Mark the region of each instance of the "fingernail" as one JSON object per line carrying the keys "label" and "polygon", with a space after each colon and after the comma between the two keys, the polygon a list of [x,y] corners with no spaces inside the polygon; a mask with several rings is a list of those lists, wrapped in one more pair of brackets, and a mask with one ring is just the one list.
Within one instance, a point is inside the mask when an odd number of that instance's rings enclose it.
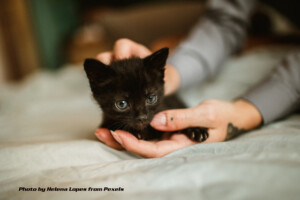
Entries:
{"label": "fingernail", "polygon": [[155,116],[152,121],[151,124],[151,125],[156,126],[166,126],[167,120],[166,115],[162,113],[156,115]]}
{"label": "fingernail", "polygon": [[111,130],[110,131],[111,133],[114,138],[118,143],[122,144],[122,142],[118,135],[118,134]]}

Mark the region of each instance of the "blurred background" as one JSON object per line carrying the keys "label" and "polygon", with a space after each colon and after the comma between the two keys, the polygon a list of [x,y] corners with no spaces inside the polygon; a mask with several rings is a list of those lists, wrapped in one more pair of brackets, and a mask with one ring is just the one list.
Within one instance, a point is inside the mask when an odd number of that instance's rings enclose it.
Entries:
{"label": "blurred background", "polygon": [[[86,57],[94,57],[100,52],[110,50],[115,40],[122,37],[126,37],[146,45],[153,50],[163,46],[173,47],[183,38],[193,25],[200,17],[205,4],[205,0],[78,0],[0,0],[0,82],[13,82],[22,80],[28,75],[36,71],[43,70],[55,71],[65,65],[66,63],[80,65]],[[294,30],[296,26],[300,26],[299,7],[299,2],[292,0],[264,0],[253,18],[253,22],[251,28],[252,34],[262,36],[279,32],[284,33]],[[270,42],[265,39],[260,39],[258,43],[266,43]],[[257,45],[257,39],[248,45]]]}

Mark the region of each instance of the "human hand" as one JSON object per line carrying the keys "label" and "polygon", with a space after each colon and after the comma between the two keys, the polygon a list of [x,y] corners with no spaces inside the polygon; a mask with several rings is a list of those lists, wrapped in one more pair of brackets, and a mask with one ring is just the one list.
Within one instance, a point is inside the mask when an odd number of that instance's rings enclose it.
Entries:
{"label": "human hand", "polygon": [[193,141],[183,134],[175,134],[165,133],[162,139],[158,141],[150,141],[140,140],[130,133],[122,130],[111,131],[101,128],[96,130],[95,134],[98,139],[102,142],[111,147],[117,150],[126,150],[137,154],[147,158],[152,158],[161,157],[169,153],[181,148],[195,144],[198,142]]}
{"label": "human hand", "polygon": [[256,107],[250,103],[244,100],[238,100],[233,102],[229,102],[218,100],[208,100],[203,102],[197,106],[193,108],[185,109],[178,109],[163,111],[155,115],[151,123],[151,126],[158,130],[163,131],[173,131],[180,130],[191,127],[203,127],[208,129],[209,136],[205,143],[213,142],[221,142],[230,139],[256,127],[260,125],[262,121],[262,117]]}
{"label": "human hand", "polygon": [[[143,58],[151,54],[150,50],[144,46],[140,44],[128,39],[123,38],[118,40],[115,43],[112,51],[104,52],[101,53],[97,55],[97,59],[105,64],[109,65],[111,61],[129,58],[132,57],[138,57]],[[167,65],[165,68],[165,93],[166,95],[170,94],[174,92],[179,88],[180,80],[179,74],[178,72],[173,66]]]}
{"label": "human hand", "polygon": [[139,57],[143,58],[151,54],[151,51],[146,47],[131,40],[124,38],[117,40],[114,45],[112,51],[103,52],[97,55],[97,59],[104,63],[105,64],[109,65],[111,61],[129,58],[132,57]]}
{"label": "human hand", "polygon": [[[208,100],[193,108],[186,109],[168,110],[157,114],[150,124],[155,128],[162,131],[172,131],[181,130],[185,128],[198,126],[208,128],[209,138],[203,143],[216,142],[220,142],[238,135],[246,131],[254,128],[261,124],[262,118],[258,110],[251,104],[243,100],[239,100],[234,102],[228,102],[216,100]],[[116,131],[111,133],[106,129],[98,129],[95,133],[99,140],[111,147],[117,149],[125,149],[134,153],[147,157],[160,157],[181,148],[192,145],[198,142],[193,141],[183,134],[165,134],[163,139],[159,141],[147,141],[139,140],[129,133],[124,131]]]}

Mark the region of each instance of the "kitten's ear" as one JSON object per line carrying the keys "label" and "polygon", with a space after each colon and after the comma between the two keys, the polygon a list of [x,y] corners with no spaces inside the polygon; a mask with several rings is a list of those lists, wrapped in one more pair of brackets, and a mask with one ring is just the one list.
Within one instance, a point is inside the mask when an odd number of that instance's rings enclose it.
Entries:
{"label": "kitten's ear", "polygon": [[150,70],[156,70],[163,71],[166,64],[166,62],[169,52],[169,48],[163,48],[155,52],[149,56],[145,58],[144,59],[144,63],[146,67]]}
{"label": "kitten's ear", "polygon": [[114,71],[108,66],[101,62],[95,59],[94,59],[89,58],[84,61],[84,68],[88,78],[91,82],[97,82],[99,83],[104,82],[112,75]]}

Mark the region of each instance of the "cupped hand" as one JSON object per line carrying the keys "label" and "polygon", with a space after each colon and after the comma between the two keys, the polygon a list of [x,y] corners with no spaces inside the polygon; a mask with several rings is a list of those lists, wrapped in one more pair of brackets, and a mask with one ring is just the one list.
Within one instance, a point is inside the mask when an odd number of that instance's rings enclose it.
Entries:
{"label": "cupped hand", "polygon": [[[234,102],[230,102],[215,100],[208,100],[193,108],[169,110],[158,113],[151,122],[151,125],[155,128],[162,131],[175,131],[190,127],[199,127],[197,126],[208,128],[209,138],[203,143],[216,142],[221,142],[241,134],[247,130],[251,130],[261,124],[262,118],[258,110],[250,103],[243,100],[239,100]],[[162,140],[158,141],[149,141],[139,140],[131,134],[127,132],[119,130],[112,132],[106,129],[99,129],[95,132],[98,139],[114,149],[125,149],[145,157],[160,157],[179,149],[190,145],[197,144],[197,142],[193,141],[183,134],[165,134]]]}
{"label": "cupped hand", "polygon": [[208,129],[209,137],[205,142],[220,142],[228,140],[256,127],[260,125],[262,121],[262,118],[257,108],[249,102],[241,99],[233,102],[222,101],[220,100],[208,100],[203,102],[194,108],[182,109],[169,110],[158,113],[151,122],[151,126],[158,130],[163,131],[174,131],[183,129],[191,127],[203,127]]}
{"label": "cupped hand", "polygon": [[132,152],[147,158],[154,158],[161,157],[178,149],[198,143],[193,141],[183,134],[173,134],[165,133],[162,139],[157,141],[147,141],[138,139],[130,133],[122,130],[110,131],[106,129],[101,129],[96,130],[95,134],[97,138],[108,146],[118,150],[122,150],[124,149],[128,151]]}

